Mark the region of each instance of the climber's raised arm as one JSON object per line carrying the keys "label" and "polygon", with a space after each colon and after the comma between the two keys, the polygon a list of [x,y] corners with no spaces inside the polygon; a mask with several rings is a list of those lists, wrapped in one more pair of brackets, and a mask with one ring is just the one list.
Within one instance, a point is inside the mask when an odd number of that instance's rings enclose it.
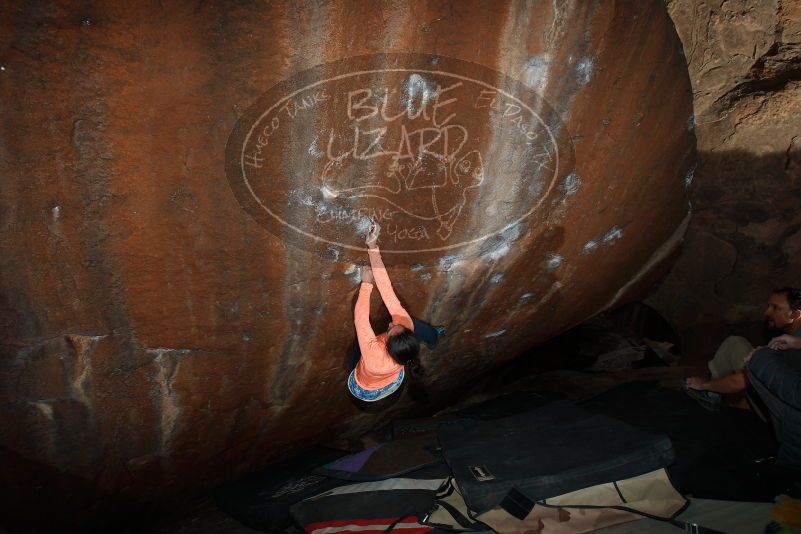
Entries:
{"label": "climber's raised arm", "polygon": [[392,322],[403,326],[410,330],[414,330],[411,317],[401,304],[394,291],[386,269],[381,257],[377,242],[380,231],[380,226],[376,223],[374,223],[367,237],[366,242],[368,249],[368,255],[371,263],[373,276],[382,299],[389,312],[392,317]]}
{"label": "climber's raised arm", "polygon": [[374,281],[370,267],[361,267],[361,282],[358,296],[354,310],[354,322],[360,349],[363,354],[367,352],[372,344],[376,342],[376,336],[372,328],[369,317],[370,307],[370,297],[373,289]]}

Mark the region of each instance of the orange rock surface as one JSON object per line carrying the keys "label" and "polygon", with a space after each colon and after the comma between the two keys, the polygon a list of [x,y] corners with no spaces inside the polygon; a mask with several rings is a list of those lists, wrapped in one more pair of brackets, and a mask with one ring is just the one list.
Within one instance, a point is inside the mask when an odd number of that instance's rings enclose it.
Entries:
{"label": "orange rock surface", "polygon": [[[165,500],[216,484],[302,447],[371,426],[388,414],[364,414],[353,405],[345,387],[347,349],[354,338],[352,312],[366,220],[379,220],[384,228],[381,244],[397,292],[412,315],[449,328],[439,347],[422,355],[429,397],[435,404],[506,361],[653,282],[680,241],[688,218],[687,190],[695,160],[691,91],[681,46],[662,2],[633,0],[617,2],[348,2],[178,3],[112,2],[7,5],[0,16],[0,96],[2,100],[0,219],[0,385],[1,473],[13,503],[39,498],[31,487],[60,488],[85,504],[111,495],[133,502]],[[398,414],[414,405],[405,395],[392,409]]]}

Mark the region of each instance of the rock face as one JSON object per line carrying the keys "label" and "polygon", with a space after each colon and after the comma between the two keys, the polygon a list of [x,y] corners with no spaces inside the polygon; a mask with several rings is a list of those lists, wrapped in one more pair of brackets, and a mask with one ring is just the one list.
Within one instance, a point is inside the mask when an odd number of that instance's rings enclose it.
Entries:
{"label": "rock face", "polygon": [[[109,495],[124,502],[158,501],[188,494],[340,432],[364,430],[387,416],[359,412],[345,389],[347,349],[353,340],[352,307],[358,279],[356,263],[366,261],[362,233],[372,218],[384,226],[381,243],[396,290],[412,315],[446,325],[450,333],[434,352],[423,352],[429,401],[435,404],[519,353],[652,283],[682,237],[687,221],[687,188],[696,156],[690,90],[682,49],[664,5],[657,1],[577,2],[555,3],[460,2],[451,4],[363,3],[141,4],[22,5],[4,7],[0,80],[3,100],[0,283],[3,487],[14,495],[5,503],[23,503],[60,488],[74,500],[74,512]],[[407,410],[415,404],[404,394],[391,410]]]}
{"label": "rock face", "polygon": [[673,0],[667,4],[684,46],[693,85],[699,156],[691,197],[693,214],[684,250],[674,269],[650,300],[674,325],[684,341],[686,354],[708,360],[725,333],[747,334],[756,344],[761,341],[761,314],[770,291],[777,287],[801,285],[801,210],[801,84],[801,2],[787,0],[710,2],[693,0]]}

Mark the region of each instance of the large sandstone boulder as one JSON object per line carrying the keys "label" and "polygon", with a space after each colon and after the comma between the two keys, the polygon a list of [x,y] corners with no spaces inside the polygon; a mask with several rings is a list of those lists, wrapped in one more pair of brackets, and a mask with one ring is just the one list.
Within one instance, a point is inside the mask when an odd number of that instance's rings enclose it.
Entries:
{"label": "large sandstone boulder", "polygon": [[[365,261],[362,231],[372,218],[385,227],[381,243],[397,291],[412,315],[446,325],[450,333],[435,351],[423,353],[429,403],[438,404],[493,368],[653,282],[683,235],[688,215],[687,192],[695,157],[690,87],[681,46],[661,1],[576,2],[334,3],[101,3],[19,4],[3,7],[0,83],[3,99],[0,284],[2,481],[13,505],[60,490],[75,513],[110,496],[124,504],[184,496],[342,432],[359,432],[390,415],[359,412],[345,388],[347,348],[354,339],[351,309],[358,279],[356,263]],[[405,393],[391,409],[397,413],[415,406]]]}

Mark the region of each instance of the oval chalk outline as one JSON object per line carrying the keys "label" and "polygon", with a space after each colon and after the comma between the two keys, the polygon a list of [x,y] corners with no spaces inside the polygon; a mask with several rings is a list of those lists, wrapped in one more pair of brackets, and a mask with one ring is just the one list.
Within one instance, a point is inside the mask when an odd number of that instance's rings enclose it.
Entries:
{"label": "oval chalk outline", "polygon": [[[393,254],[403,254],[444,251],[449,250],[484,241],[493,236],[500,234],[516,226],[538,209],[554,189],[556,180],[559,174],[559,146],[551,130],[538,114],[519,98],[499,88],[482,81],[457,74],[439,70],[399,68],[386,68],[355,71],[323,79],[307,85],[288,94],[276,102],[260,115],[250,128],[243,141],[240,156],[240,169],[242,178],[253,199],[272,217],[286,227],[290,228],[299,234],[309,237],[318,242],[360,252],[366,251],[367,247],[359,247],[329,240],[312,234],[291,224],[272,212],[253,191],[244,168],[245,149],[254,131],[264,118],[278,106],[287,100],[304,91],[322,84],[355,76],[387,72],[412,73],[425,73],[446,76],[475,83],[498,92],[519,103],[536,118],[549,135],[554,151],[556,165],[547,191],[541,195],[537,203],[527,212],[517,219],[498,230],[477,238],[455,244],[432,248],[409,250],[382,249],[382,253]],[[287,82],[312,68],[297,73],[292,77],[285,80]],[[539,98],[547,104],[544,98],[532,91]],[[369,58],[375,56],[360,56],[359,58]],[[334,62],[329,65],[333,65],[340,62]]]}

